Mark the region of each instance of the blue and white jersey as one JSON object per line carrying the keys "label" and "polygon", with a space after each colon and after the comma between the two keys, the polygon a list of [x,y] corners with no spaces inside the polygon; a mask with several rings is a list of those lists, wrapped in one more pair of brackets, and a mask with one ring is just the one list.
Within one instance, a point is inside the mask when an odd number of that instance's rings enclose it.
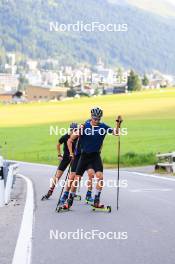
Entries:
{"label": "blue and white jersey", "polygon": [[101,148],[102,148],[103,142],[107,133],[112,134],[113,132],[113,128],[110,127],[104,123],[99,123],[98,126],[92,126],[91,124],[91,120],[87,120],[84,125],[83,130],[81,133],[80,138],[82,152],[88,153],[99,152],[100,152]]}

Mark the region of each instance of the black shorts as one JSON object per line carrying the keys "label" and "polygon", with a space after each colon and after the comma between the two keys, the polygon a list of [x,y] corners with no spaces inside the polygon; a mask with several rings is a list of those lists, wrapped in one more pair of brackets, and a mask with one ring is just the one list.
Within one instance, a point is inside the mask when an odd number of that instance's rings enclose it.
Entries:
{"label": "black shorts", "polygon": [[68,156],[63,156],[63,158],[58,167],[58,170],[60,170],[64,172],[70,163],[71,162],[71,158]]}
{"label": "black shorts", "polygon": [[78,175],[83,176],[84,172],[89,169],[91,168],[92,169],[96,172],[103,172],[103,166],[101,158],[100,153],[94,152],[96,153],[82,153],[77,166],[76,173]]}
{"label": "black shorts", "polygon": [[71,172],[76,172],[77,166],[81,155],[78,155],[74,157],[74,159],[71,164]]}

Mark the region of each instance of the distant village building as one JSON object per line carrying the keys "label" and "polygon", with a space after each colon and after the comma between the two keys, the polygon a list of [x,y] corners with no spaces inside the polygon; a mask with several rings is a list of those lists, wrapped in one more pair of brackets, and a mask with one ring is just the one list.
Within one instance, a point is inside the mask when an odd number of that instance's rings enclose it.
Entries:
{"label": "distant village building", "polygon": [[16,62],[16,57],[15,53],[7,53],[7,56],[9,61],[9,65],[14,66]]}
{"label": "distant village building", "polygon": [[100,57],[97,62],[96,68],[98,72],[104,69],[104,62],[103,62],[101,57]]}
{"label": "distant village building", "polygon": [[93,87],[86,85],[85,86],[81,86],[81,92],[83,92],[90,96],[94,94],[95,90]]}
{"label": "distant village building", "polygon": [[4,91],[4,87],[1,83],[0,85],[0,93],[1,95]]}
{"label": "distant village building", "polygon": [[47,86],[54,87],[58,85],[59,83],[59,81],[58,74],[52,71],[42,71],[41,74],[41,82],[42,86]]}
{"label": "distant village building", "polygon": [[23,97],[23,93],[18,91],[14,93],[13,92],[3,93],[0,92],[0,102],[5,103],[17,103],[26,102],[25,98]]}
{"label": "distant village building", "polygon": [[175,86],[175,76],[173,76],[172,85],[174,88]]}
{"label": "distant village building", "polygon": [[167,87],[173,85],[173,77],[169,75],[165,75],[157,71],[154,71],[152,74],[148,75],[149,83],[149,85],[144,87],[144,88],[151,89],[149,88],[153,89],[156,88],[158,89],[162,87]]}
{"label": "distant village building", "polygon": [[128,89],[127,84],[121,84],[117,86],[114,86],[113,90],[113,94],[119,94],[124,93],[128,93]]}
{"label": "distant village building", "polygon": [[66,66],[64,69],[64,73],[67,75],[71,75],[73,71],[71,66]]}
{"label": "distant village building", "polygon": [[15,65],[16,63],[16,57],[15,53],[7,53],[8,63],[5,64],[5,68],[6,72],[10,74],[15,75],[17,71],[17,66]]}
{"label": "distant village building", "polygon": [[59,84],[59,78],[58,74],[53,71],[49,70],[41,70],[41,71],[37,69],[35,70],[31,70],[25,75],[27,80],[30,85],[37,86],[55,87],[56,86]]}
{"label": "distant village building", "polygon": [[0,73],[0,86],[1,90],[3,90],[5,92],[11,92],[15,91],[13,92],[17,91],[18,85],[19,84],[18,77],[17,75],[8,74],[4,73]]}
{"label": "distant village building", "polygon": [[8,64],[5,64],[5,68],[6,72],[10,74],[15,75],[17,71],[17,66],[16,65],[12,66]]}
{"label": "distant village building", "polygon": [[29,70],[33,71],[37,69],[38,63],[38,61],[33,60],[29,60],[28,59],[27,64],[29,68]]}
{"label": "distant village building", "polygon": [[108,84],[112,85],[110,84],[114,84],[114,75],[115,77],[114,72],[112,69],[104,69],[98,72],[98,74],[100,79],[102,83]]}
{"label": "distant village building", "polygon": [[101,58],[99,58],[99,59],[96,66],[97,76],[98,82],[100,82],[106,84],[113,84],[114,82],[114,71],[111,69],[105,68],[104,64]]}
{"label": "distant village building", "polygon": [[47,88],[38,86],[34,86],[30,85],[26,88],[25,96],[28,102],[29,101],[43,101],[58,100],[62,97],[66,97],[67,95],[68,88],[63,87]]}
{"label": "distant village building", "polygon": [[26,75],[26,79],[27,79],[29,84],[32,85],[40,86],[42,83],[42,76],[40,71],[38,70],[30,70]]}
{"label": "distant village building", "polygon": [[5,103],[12,103],[13,101],[14,93],[8,92],[10,93],[0,93],[0,102]]}

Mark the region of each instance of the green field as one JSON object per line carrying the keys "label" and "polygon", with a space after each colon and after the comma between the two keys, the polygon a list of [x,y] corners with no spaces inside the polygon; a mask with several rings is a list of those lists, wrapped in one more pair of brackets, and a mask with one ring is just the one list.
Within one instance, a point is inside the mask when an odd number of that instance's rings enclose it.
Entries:
{"label": "green field", "polygon": [[[124,119],[123,127],[128,128],[128,136],[121,136],[121,154],[122,152],[121,162],[123,166],[140,165],[153,164],[155,161],[155,153],[175,150],[175,89],[162,89],[157,91],[141,92],[123,95],[100,96],[98,97],[68,100],[60,102],[40,103],[35,103],[16,105],[0,105],[0,143],[1,147],[0,152],[9,159],[29,161],[42,163],[57,164],[56,145],[59,136],[54,135],[50,136],[49,133],[50,126],[67,127],[70,122],[75,121],[82,122],[89,118],[89,110],[94,106],[98,105],[104,109],[104,117],[103,121],[113,126],[115,125],[115,117],[120,113]],[[112,165],[116,164],[117,156],[117,138],[113,136],[108,136],[104,142],[103,153],[104,163]]]}

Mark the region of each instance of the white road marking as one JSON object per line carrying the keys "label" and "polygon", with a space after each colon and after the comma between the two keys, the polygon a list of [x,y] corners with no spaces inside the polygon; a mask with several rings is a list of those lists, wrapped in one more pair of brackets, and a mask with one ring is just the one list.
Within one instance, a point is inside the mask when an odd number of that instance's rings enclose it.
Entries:
{"label": "white road marking", "polygon": [[175,182],[175,176],[174,178],[172,177],[173,178],[168,177],[158,176],[150,174],[141,173],[129,171],[122,171],[125,172],[130,173],[136,175],[138,175],[146,177],[151,177],[152,178],[164,180],[171,181]]}
{"label": "white road marking", "polygon": [[162,189],[158,188],[160,189],[152,188],[153,189],[149,188],[151,189],[134,189],[129,191],[131,192],[135,192],[133,193],[142,192],[150,192],[154,191],[167,192],[172,191],[172,189]]}
{"label": "white road marking", "polygon": [[54,168],[58,166],[54,165],[53,165],[38,163],[34,163],[22,161],[8,160],[10,162],[18,162],[19,164],[33,166],[39,166],[46,167],[50,167]]}
{"label": "white road marking", "polygon": [[18,176],[25,180],[27,184],[27,191],[25,207],[24,209],[23,216],[16,246],[13,258],[12,264],[30,264],[31,262],[32,242],[33,220],[34,222],[34,194],[32,181],[26,177],[20,174],[18,174]]}

